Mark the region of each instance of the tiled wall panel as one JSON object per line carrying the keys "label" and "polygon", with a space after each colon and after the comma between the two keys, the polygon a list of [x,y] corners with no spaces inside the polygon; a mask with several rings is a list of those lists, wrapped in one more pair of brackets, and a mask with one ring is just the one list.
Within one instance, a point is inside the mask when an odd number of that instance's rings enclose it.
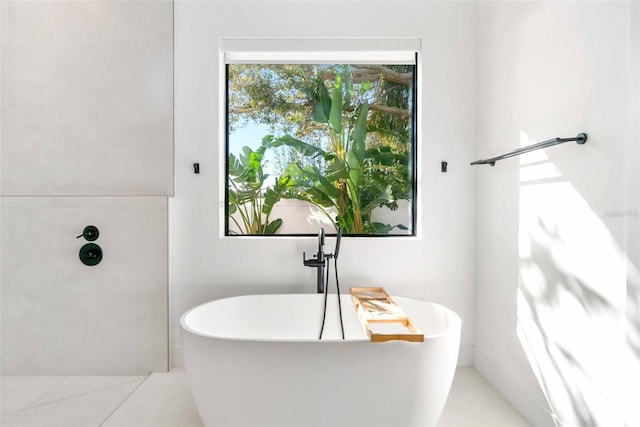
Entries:
{"label": "tiled wall panel", "polygon": [[171,1],[1,1],[0,93],[1,103],[0,194],[14,196],[82,195],[171,195],[173,191],[173,5]]}
{"label": "tiled wall panel", "polygon": [[[168,366],[167,317],[167,199],[163,197],[82,197],[21,198],[5,197],[0,199],[1,315],[1,367],[3,375],[141,375],[156,371],[166,371]],[[86,225],[95,225],[101,233],[96,242],[103,249],[103,259],[97,266],[86,266],[79,261],[79,249],[88,242],[83,238],[77,239]]]}

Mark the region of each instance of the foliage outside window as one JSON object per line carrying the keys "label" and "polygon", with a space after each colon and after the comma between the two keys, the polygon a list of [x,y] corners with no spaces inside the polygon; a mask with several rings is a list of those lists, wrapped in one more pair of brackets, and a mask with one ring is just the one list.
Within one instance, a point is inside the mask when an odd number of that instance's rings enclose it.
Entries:
{"label": "foliage outside window", "polygon": [[309,224],[322,224],[335,227],[342,226],[346,235],[382,236],[391,234],[415,235],[415,197],[415,65],[353,64],[227,64],[227,136],[226,235],[311,234],[318,230],[309,229]]}

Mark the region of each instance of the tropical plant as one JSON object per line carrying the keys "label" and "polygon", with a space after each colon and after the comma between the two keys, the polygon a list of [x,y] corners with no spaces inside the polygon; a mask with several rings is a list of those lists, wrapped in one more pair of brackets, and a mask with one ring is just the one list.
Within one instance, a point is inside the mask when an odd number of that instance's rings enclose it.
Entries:
{"label": "tropical plant", "polygon": [[272,132],[293,134],[297,138],[307,138],[314,132],[320,130],[319,123],[308,120],[309,112],[314,108],[317,97],[317,81],[334,81],[337,76],[346,72],[350,74],[349,81],[356,85],[360,85],[361,93],[368,98],[369,108],[372,112],[370,124],[373,130],[384,132],[398,130],[403,131],[411,117],[411,109],[409,105],[414,74],[414,65],[353,64],[346,66],[338,64],[230,64],[228,68],[229,125],[232,130],[250,123],[259,123],[268,125],[272,128]]}
{"label": "tropical plant", "polygon": [[[322,79],[318,79],[314,96],[315,102],[312,113],[313,121],[326,126],[330,146],[327,150],[305,142],[288,134],[281,137],[266,136],[262,142],[270,147],[289,146],[306,157],[323,159],[326,166],[323,171],[312,164],[290,163],[277,184],[288,191],[288,196],[307,201],[318,207],[336,226],[341,226],[347,234],[385,234],[396,227],[406,230],[406,226],[399,224],[393,226],[372,221],[371,214],[373,209],[380,206],[397,207],[394,189],[397,184],[384,171],[394,167],[408,170],[408,157],[406,152],[394,152],[388,145],[368,148],[366,143],[369,109],[369,104],[365,99],[355,108],[350,102],[354,88],[350,73],[345,65],[342,73],[335,75],[331,96]],[[332,217],[328,208],[334,208],[338,213],[336,218]]]}
{"label": "tropical plant", "polygon": [[234,222],[240,233],[229,230],[229,234],[275,234],[283,222],[281,218],[270,220],[270,214],[275,204],[282,198],[282,194],[286,190],[287,178],[279,178],[273,187],[264,186],[270,175],[264,173],[262,165],[265,153],[268,148],[269,138],[265,138],[259,148],[255,151],[245,145],[239,158],[230,153],[228,157],[228,184],[227,189],[228,211],[228,220]]}
{"label": "tropical plant", "polygon": [[[411,157],[413,116],[412,111],[413,86],[415,65],[352,64],[231,64],[228,67],[228,124],[230,133],[247,125],[260,124],[269,127],[271,133],[278,135],[289,134],[312,145],[327,149],[326,140],[327,131],[325,123],[311,119],[321,102],[320,83],[334,84],[336,76],[341,76],[344,83],[348,81],[352,90],[342,98],[344,112],[353,112],[356,107],[366,101],[368,106],[367,148],[389,149],[394,153]],[[395,199],[411,199],[412,190],[411,173],[407,167],[393,164],[379,167],[379,172],[385,174],[393,184],[392,189]],[[274,151],[273,165],[283,171],[289,163],[310,164],[322,169],[323,165],[320,158],[303,158],[291,147],[283,146]]]}

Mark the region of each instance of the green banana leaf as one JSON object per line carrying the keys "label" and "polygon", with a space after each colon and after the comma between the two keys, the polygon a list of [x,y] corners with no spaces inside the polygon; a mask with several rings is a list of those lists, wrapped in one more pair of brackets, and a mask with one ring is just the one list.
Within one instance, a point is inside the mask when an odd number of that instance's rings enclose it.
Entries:
{"label": "green banana leaf", "polygon": [[329,123],[331,127],[333,132],[337,135],[342,135],[342,79],[340,75],[337,75],[335,81],[334,85],[333,96],[331,100],[331,107],[329,115]]}

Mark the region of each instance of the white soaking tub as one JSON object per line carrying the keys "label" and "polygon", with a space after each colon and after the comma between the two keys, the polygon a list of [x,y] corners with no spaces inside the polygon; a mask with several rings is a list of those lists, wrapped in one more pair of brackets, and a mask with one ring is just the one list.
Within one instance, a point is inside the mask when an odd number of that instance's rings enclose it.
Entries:
{"label": "white soaking tub", "polygon": [[186,374],[197,407],[205,426],[434,426],[443,409],[452,381],[457,361],[461,330],[461,320],[454,312],[438,304],[402,297],[392,297],[424,334],[424,343],[398,341],[371,344],[358,319],[349,295],[341,296],[346,340],[340,338],[337,296],[330,293],[323,340],[318,340],[323,308],[323,294],[284,294],[280,295],[250,295],[217,300],[190,309],[181,317],[182,337]]}

